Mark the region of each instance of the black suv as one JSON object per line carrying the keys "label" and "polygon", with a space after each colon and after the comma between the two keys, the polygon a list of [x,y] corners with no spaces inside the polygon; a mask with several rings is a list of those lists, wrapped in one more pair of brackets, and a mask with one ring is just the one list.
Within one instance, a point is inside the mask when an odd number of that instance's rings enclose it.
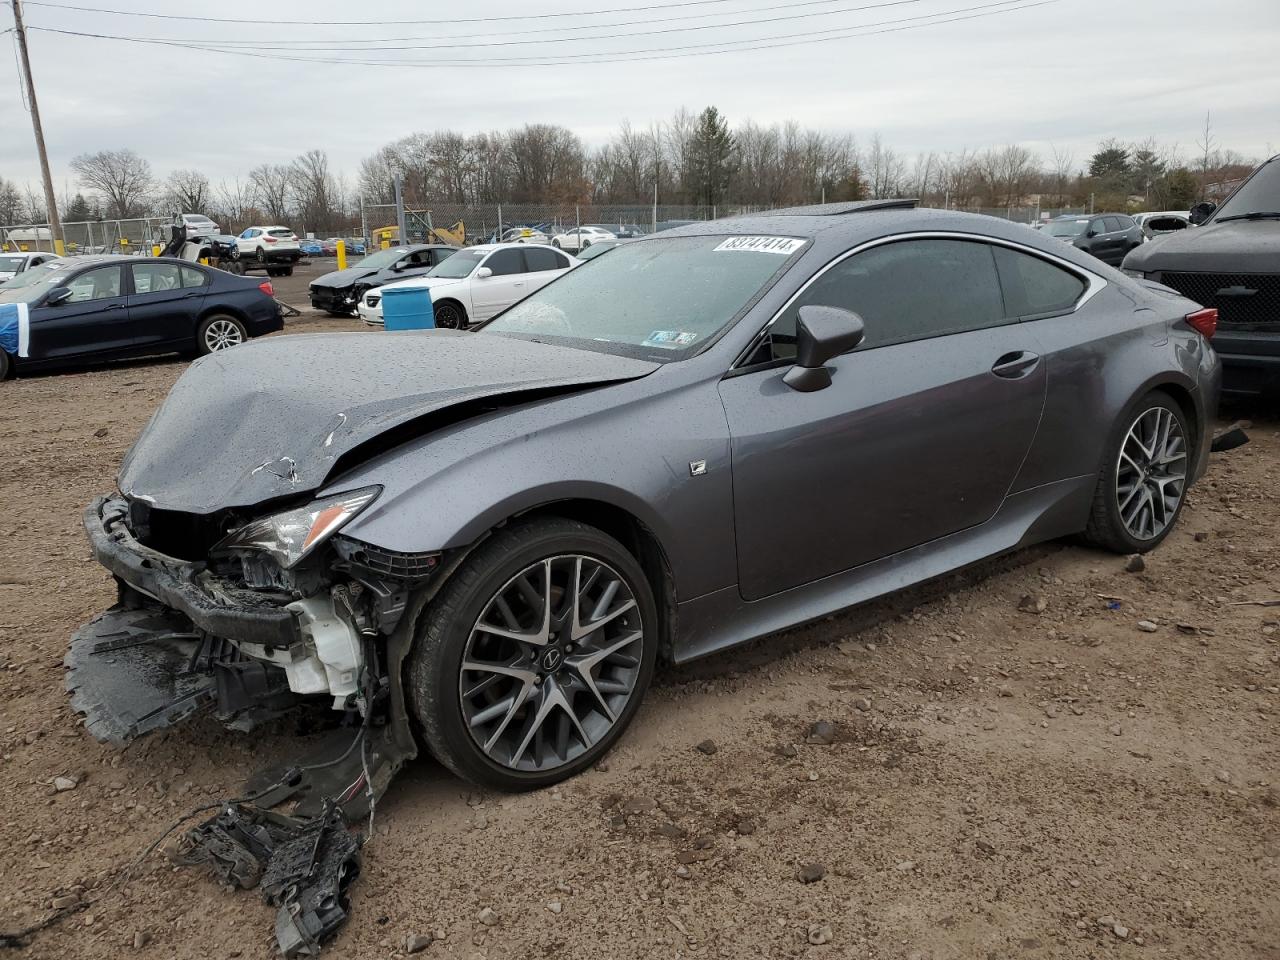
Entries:
{"label": "black suv", "polygon": [[1143,243],[1145,238],[1142,230],[1132,217],[1122,214],[1061,215],[1047,222],[1043,232],[1065,241],[1113,266],[1118,266],[1129,252]]}
{"label": "black suv", "polygon": [[1193,208],[1191,220],[1201,226],[1162,237],[1132,252],[1123,262],[1123,269],[1130,275],[1157,281],[1202,304],[1219,309],[1219,327],[1212,344],[1224,362],[1224,390],[1245,394],[1280,393],[1280,155],[1265,162],[1219,205],[1202,203]]}

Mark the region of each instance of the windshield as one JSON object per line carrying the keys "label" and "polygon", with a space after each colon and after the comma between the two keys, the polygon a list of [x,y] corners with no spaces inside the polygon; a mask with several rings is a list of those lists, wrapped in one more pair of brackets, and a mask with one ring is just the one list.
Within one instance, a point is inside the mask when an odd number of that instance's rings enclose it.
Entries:
{"label": "windshield", "polygon": [[1051,221],[1047,224],[1046,231],[1050,236],[1059,237],[1071,237],[1078,236],[1084,233],[1089,221],[1085,219],[1077,220]]}
{"label": "windshield", "polygon": [[1213,217],[1213,221],[1221,221],[1233,217],[1243,217],[1253,214],[1280,213],[1280,161],[1273,161],[1263,165],[1233,194],[1226,201]]}
{"label": "windshield", "polygon": [[21,270],[26,258],[23,256],[0,256],[0,272],[10,272],[15,273]]}
{"label": "windshield", "polygon": [[482,328],[485,333],[514,335],[542,341],[563,341],[568,345],[663,361],[678,360],[698,350],[729,324],[760,291],[791,262],[806,242],[795,238],[706,236],[657,239],[618,246],[609,254],[574,269],[497,317]]}
{"label": "windshield", "polygon": [[487,251],[463,250],[449,256],[426,273],[427,277],[458,279],[467,277],[483,259],[487,255]]}
{"label": "windshield", "polygon": [[54,261],[21,273],[0,286],[0,303],[23,303],[32,304],[53,288],[66,284],[71,275],[65,262]]}
{"label": "windshield", "polygon": [[389,266],[398,260],[408,252],[408,248],[402,247],[394,247],[374,253],[360,260],[355,266],[361,269],[381,269]]}

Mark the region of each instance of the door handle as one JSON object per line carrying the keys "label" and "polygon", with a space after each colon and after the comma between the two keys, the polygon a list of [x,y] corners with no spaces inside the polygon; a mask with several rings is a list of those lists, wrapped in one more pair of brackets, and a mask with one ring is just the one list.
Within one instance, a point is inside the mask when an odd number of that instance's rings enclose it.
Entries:
{"label": "door handle", "polygon": [[1038,355],[1025,351],[1015,351],[1002,355],[991,368],[992,373],[1001,378],[1013,380],[1020,379],[1030,374],[1036,367],[1040,359]]}
{"label": "door handle", "polygon": [[118,310],[126,308],[124,304],[112,304],[102,308],[103,312],[104,311]]}

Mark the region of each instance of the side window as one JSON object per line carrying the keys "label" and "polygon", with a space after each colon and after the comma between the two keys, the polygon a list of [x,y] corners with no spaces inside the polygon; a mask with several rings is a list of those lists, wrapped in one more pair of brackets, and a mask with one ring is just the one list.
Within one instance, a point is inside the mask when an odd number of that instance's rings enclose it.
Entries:
{"label": "side window", "polygon": [[792,359],[795,355],[796,321],[800,307],[813,304],[839,307],[858,313],[865,321],[866,337],[860,350],[1000,325],[1007,322],[991,247],[985,243],[942,239],[923,239],[886,243],[844,260],[825,272],[781,315],[770,330],[771,355],[760,359]]}
{"label": "side window", "polygon": [[1116,217],[1106,217],[1106,232],[1110,233],[1119,231],[1123,229],[1120,218]]}
{"label": "side window", "polygon": [[187,267],[181,267],[182,285],[183,288],[199,288],[207,285],[210,279],[201,271]]}
{"label": "side window", "polygon": [[524,251],[527,265],[529,272],[538,272],[558,270],[568,266],[568,261],[550,247],[533,245]]}
{"label": "side window", "polygon": [[490,269],[494,276],[502,276],[520,274],[526,272],[524,265],[523,252],[518,249],[504,249],[493,253],[483,265]]}
{"label": "side window", "polygon": [[1126,216],[1123,216],[1115,218],[1119,224],[1118,229],[1123,230],[1128,230],[1134,226],[1135,226],[1135,221],[1130,217]]}
{"label": "side window", "polygon": [[114,265],[91,270],[77,277],[67,285],[72,292],[67,302],[83,302],[107,299],[120,296],[121,288],[121,267]]}
{"label": "side window", "polygon": [[182,285],[180,268],[177,264],[159,263],[131,264],[135,296],[166,292],[180,289]]}
{"label": "side window", "polygon": [[1007,315],[1011,318],[1024,318],[1063,312],[1070,310],[1087,289],[1087,284],[1076,274],[1038,257],[1002,247],[993,247],[994,253],[1003,289]]}

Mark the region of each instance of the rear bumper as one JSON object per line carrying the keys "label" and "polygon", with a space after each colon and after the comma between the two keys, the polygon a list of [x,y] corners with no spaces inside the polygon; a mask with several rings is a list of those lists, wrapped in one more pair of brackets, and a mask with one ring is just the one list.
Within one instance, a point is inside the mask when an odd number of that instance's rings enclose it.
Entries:
{"label": "rear bumper", "polygon": [[137,542],[126,527],[127,505],[124,500],[99,497],[84,510],[83,521],[94,557],[118,579],[134,589],[183,614],[199,629],[218,637],[259,644],[272,648],[288,648],[300,642],[302,638],[296,616],[286,608],[269,605],[236,604],[223,597],[215,597],[200,585],[200,579],[209,577],[202,564],[191,563],[157,553]]}
{"label": "rear bumper", "polygon": [[1239,331],[1220,327],[1211,342],[1223,365],[1223,392],[1230,394],[1255,395],[1280,393],[1280,332]]}

